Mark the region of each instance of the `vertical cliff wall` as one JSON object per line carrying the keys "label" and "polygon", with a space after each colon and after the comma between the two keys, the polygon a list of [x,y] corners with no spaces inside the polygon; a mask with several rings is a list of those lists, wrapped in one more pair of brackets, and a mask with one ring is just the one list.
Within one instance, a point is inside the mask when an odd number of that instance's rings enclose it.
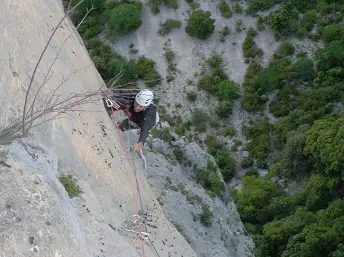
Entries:
{"label": "vertical cliff wall", "polygon": [[[87,112],[77,112],[67,119],[53,120],[33,130],[27,138],[2,147],[0,155],[0,256],[142,256],[141,242],[135,233],[126,231],[124,227],[137,212],[136,203],[137,196],[135,179],[132,170],[124,158],[124,151],[117,134],[99,99],[98,103],[90,104],[86,107]],[[1,105],[0,124],[5,126],[22,114],[25,95],[34,67],[52,32],[63,15],[61,4],[54,0],[3,0],[1,5],[0,26],[2,33],[0,43],[0,101]],[[87,53],[74,34],[67,41],[54,65],[44,92],[48,93],[72,73],[78,70],[58,91],[62,98],[74,93],[90,90],[97,90],[103,82],[93,65]],[[160,256],[197,256],[184,239],[165,218],[143,175],[138,167],[138,177],[142,191],[142,198],[148,222],[148,230]],[[69,22],[65,19],[62,23],[43,57],[33,84],[36,89],[43,79],[63,42],[73,30]],[[70,199],[58,179],[62,174],[71,174],[75,177],[83,192],[81,197]],[[145,256],[154,256],[155,252],[149,241],[144,241]]]}

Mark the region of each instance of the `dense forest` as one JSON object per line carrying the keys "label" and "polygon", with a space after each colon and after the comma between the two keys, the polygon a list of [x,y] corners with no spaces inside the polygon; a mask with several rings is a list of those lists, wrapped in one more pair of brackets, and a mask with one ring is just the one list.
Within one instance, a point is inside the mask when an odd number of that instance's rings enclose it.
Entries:
{"label": "dense forest", "polygon": [[[243,130],[248,143],[244,146],[250,155],[241,161],[241,167],[247,169],[241,190],[231,190],[240,215],[248,232],[254,237],[257,257],[325,257],[344,257],[344,80],[344,0],[247,0],[244,5],[241,1],[219,1],[219,9],[224,17],[231,17],[233,12],[246,14],[257,18],[257,28],[249,28],[242,46],[243,55],[248,64],[243,84],[244,94],[240,95],[239,86],[227,77],[220,55],[210,56],[205,62],[209,73],[200,74],[197,87],[218,98],[218,103],[215,112],[223,124],[231,113],[233,101],[240,101],[244,110],[255,115],[256,119]],[[155,62],[142,56],[128,60],[111,49],[103,40],[111,40],[131,32],[141,25],[140,11],[143,6],[140,2],[125,1],[108,3],[104,0],[85,0],[71,18],[77,25],[86,12],[86,7],[96,7],[79,29],[91,57],[103,79],[110,84],[112,79],[119,73],[124,73],[116,83],[135,87],[136,80],[143,79],[150,88],[161,82],[161,77],[155,69]],[[181,135],[193,131],[186,136],[204,146],[214,158],[224,180],[228,183],[236,174],[236,162],[233,154],[242,142],[237,142],[229,149],[217,136],[230,137],[236,133],[232,127],[220,127],[217,121],[196,110],[191,119],[186,120],[163,113],[163,119],[169,121],[174,133]],[[191,7],[192,12],[185,30],[190,36],[206,40],[214,30],[214,22],[210,13],[199,9],[196,0],[186,0]],[[262,52],[254,41],[255,36],[264,28],[273,31],[276,39],[282,43],[270,59],[267,66],[261,63]],[[209,163],[208,169],[198,171],[197,180],[213,195],[221,195],[226,186],[215,173],[213,164]],[[295,37],[302,41],[306,39],[323,43],[314,53],[298,52],[288,40]],[[155,16],[162,4],[177,9],[179,3],[175,0],[150,0],[148,5]],[[167,20],[158,31],[163,35],[181,26],[180,20]],[[175,158],[187,165],[181,149],[174,147]],[[263,113],[267,105],[271,114],[277,119],[272,123]],[[173,140],[168,130],[157,134],[166,141]],[[300,189],[291,193],[288,188],[294,182],[300,185]],[[165,57],[173,70],[173,52]],[[203,138],[199,135],[210,129],[218,131]],[[258,169],[268,169],[268,174],[264,177],[259,176]],[[197,94],[189,93],[186,100],[195,101]],[[224,28],[221,40],[230,32]],[[260,14],[266,10],[272,10],[265,15]],[[131,45],[131,51],[135,53],[135,46]],[[269,97],[273,94],[273,100],[269,103]],[[240,30],[241,24],[235,26]]]}

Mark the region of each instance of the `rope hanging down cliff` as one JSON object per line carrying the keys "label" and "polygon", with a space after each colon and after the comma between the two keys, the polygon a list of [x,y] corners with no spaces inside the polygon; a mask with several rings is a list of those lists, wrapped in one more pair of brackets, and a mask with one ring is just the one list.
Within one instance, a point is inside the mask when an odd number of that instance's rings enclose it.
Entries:
{"label": "rope hanging down cliff", "polygon": [[[141,241],[141,245],[142,255],[144,257],[144,239],[148,238],[155,251],[156,255],[160,257],[147,231],[147,225],[144,219],[144,215],[144,211],[141,194],[139,181],[137,175],[134,154],[133,156],[134,151],[130,151],[131,153],[131,160],[130,162],[129,151],[125,151],[125,155],[129,165],[131,168],[135,178],[137,191],[136,203],[136,207],[137,215],[133,215],[136,217],[134,222],[138,224],[139,231],[138,233],[140,237]],[[117,120],[114,114],[114,111],[122,111],[127,118],[127,112],[123,111],[128,109],[122,109],[120,103],[114,101],[112,97],[108,94],[106,94],[105,102],[111,99],[111,106],[109,103],[108,105],[111,109],[111,116],[114,122],[114,125],[119,136],[121,141],[121,144],[125,146],[124,141],[120,131],[120,126],[117,124]],[[131,98],[133,97],[133,93],[137,92],[131,92],[127,90],[120,90],[115,93],[124,97]],[[141,148],[138,152],[140,158],[144,160],[144,166],[145,164],[145,159]],[[130,133],[129,132],[130,144],[129,150],[131,150],[133,141]],[[145,231],[142,230],[142,226],[140,217],[143,217],[143,222],[142,222],[145,226]],[[139,212],[138,199],[140,203],[141,210]],[[129,129],[131,128],[130,121],[128,124]],[[142,216],[138,216],[141,212]]]}

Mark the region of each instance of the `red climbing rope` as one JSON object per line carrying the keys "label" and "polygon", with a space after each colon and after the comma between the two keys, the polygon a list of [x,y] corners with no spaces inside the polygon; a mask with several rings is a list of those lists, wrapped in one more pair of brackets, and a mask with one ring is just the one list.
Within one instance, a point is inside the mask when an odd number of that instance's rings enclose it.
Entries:
{"label": "red climbing rope", "polygon": [[[136,201],[136,210],[138,217],[138,223],[140,236],[141,242],[142,257],[144,257],[145,256],[144,251],[144,240],[142,236],[141,237],[143,230],[142,232],[142,227],[139,214],[139,202],[138,204],[139,198],[139,189],[140,185],[137,176],[135,166],[130,162],[129,151],[125,151],[125,155],[131,169],[135,177],[136,182],[137,186],[137,191],[136,198],[135,203]],[[119,127],[116,122],[117,120],[114,114],[114,109],[118,110],[116,111],[121,111],[119,108],[119,106],[111,105],[111,112],[112,112],[111,116],[113,119],[114,123],[114,127],[115,127],[121,141],[122,146],[126,145],[125,144],[124,139],[121,134],[120,131]],[[133,161],[134,163],[134,159],[133,157]]]}

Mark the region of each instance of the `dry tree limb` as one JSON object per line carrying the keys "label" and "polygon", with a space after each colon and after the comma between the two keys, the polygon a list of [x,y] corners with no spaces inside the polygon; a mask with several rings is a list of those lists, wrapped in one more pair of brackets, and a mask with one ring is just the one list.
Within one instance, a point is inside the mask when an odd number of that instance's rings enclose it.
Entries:
{"label": "dry tree limb", "polygon": [[[71,0],[69,3],[67,11],[50,36],[37,62],[30,80],[28,88],[26,92],[22,117],[17,118],[8,125],[0,129],[0,144],[7,144],[16,139],[27,135],[28,132],[33,128],[41,125],[44,123],[58,118],[62,115],[69,115],[73,112],[78,111],[83,111],[80,107],[86,104],[91,103],[97,99],[99,99],[95,97],[100,95],[100,91],[104,85],[101,86],[98,90],[78,93],[72,93],[68,96],[61,97],[63,96],[56,92],[74,75],[81,70],[84,70],[92,64],[90,64],[76,70],[63,79],[61,83],[55,87],[52,91],[46,94],[40,94],[44,86],[50,79],[52,75],[51,70],[57,59],[64,45],[73,32],[67,37],[59,49],[53,61],[44,77],[43,82],[38,86],[38,90],[34,94],[30,107],[28,107],[29,101],[29,96],[32,92],[34,85],[34,80],[38,67],[42,60],[43,56],[47,49],[53,37],[63,20],[71,14],[84,0],[82,0],[71,9],[70,10]],[[78,28],[82,24],[88,15],[95,8],[91,7],[77,27]],[[40,104],[36,104],[37,100]]]}
{"label": "dry tree limb", "polygon": [[[62,49],[67,41],[74,33],[72,31],[66,38],[60,47],[58,51],[45,76],[42,83],[35,94],[35,96],[31,104],[30,111],[32,112],[34,108],[35,103],[40,91],[47,82],[51,77],[52,75],[50,72],[58,57]],[[87,11],[87,12],[77,26],[76,28],[77,30],[84,21],[91,11],[95,9],[93,6]],[[48,80],[48,77],[50,73],[50,77]],[[31,124],[32,126],[32,121]]]}
{"label": "dry tree limb", "polygon": [[37,62],[32,75],[30,81],[25,97],[23,113],[22,121],[23,129],[22,127],[23,133],[24,136],[26,134],[25,125],[26,111],[27,107],[28,97],[32,87],[33,83],[37,70],[38,67],[43,57],[43,56],[47,49],[53,37],[61,24],[64,20],[66,18],[85,0],[82,0],[76,4],[72,9],[68,10],[67,11],[55,28],[51,35],[50,36]]}

